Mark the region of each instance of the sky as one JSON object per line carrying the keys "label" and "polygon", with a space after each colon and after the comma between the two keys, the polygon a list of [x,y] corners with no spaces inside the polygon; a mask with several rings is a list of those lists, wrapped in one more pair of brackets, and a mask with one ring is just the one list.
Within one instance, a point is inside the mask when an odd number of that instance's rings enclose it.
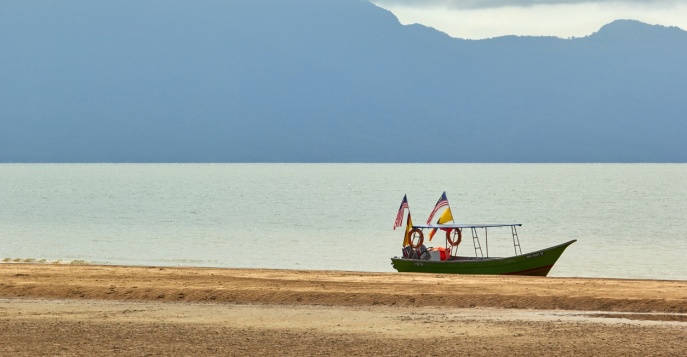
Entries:
{"label": "sky", "polygon": [[375,4],[390,11],[404,24],[417,23],[434,28],[457,38],[472,39],[481,39],[509,35],[532,36],[553,36],[566,38],[587,36],[597,31],[604,25],[619,19],[631,19],[654,25],[675,26],[687,31],[687,0],[625,0],[621,1],[605,0],[425,0],[372,0]]}

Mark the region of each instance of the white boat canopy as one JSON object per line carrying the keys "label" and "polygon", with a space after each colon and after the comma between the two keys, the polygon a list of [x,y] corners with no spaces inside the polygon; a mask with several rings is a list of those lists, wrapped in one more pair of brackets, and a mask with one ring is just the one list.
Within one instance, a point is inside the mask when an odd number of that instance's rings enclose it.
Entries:
{"label": "white boat canopy", "polygon": [[413,225],[413,228],[428,229],[433,229],[435,228],[440,229],[444,228],[445,229],[454,229],[461,228],[459,229],[468,228],[481,228],[502,227],[506,227],[523,226],[519,223],[503,224],[464,224],[452,223],[450,224],[441,224],[419,225]]}

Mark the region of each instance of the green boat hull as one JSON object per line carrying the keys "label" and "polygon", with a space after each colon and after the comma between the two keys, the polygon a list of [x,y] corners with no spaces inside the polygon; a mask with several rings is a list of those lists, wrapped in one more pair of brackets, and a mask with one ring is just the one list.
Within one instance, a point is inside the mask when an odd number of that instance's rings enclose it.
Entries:
{"label": "green boat hull", "polygon": [[566,248],[577,240],[570,241],[553,247],[512,257],[496,258],[453,257],[448,261],[434,261],[417,259],[391,258],[393,267],[399,272],[411,272],[453,274],[476,274],[499,275],[517,275],[546,276]]}

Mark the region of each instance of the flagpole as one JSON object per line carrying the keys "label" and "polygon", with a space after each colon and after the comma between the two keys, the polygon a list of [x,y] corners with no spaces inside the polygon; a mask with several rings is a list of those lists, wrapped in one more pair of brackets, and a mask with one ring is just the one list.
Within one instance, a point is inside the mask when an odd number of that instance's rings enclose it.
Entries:
{"label": "flagpole", "polygon": [[[449,211],[450,209],[450,202],[447,197],[447,204]],[[452,222],[455,223],[455,220],[452,213],[452,209],[451,212]]]}
{"label": "flagpole", "polygon": [[[455,223],[455,219],[454,219],[452,211],[450,207],[450,202],[447,197],[447,209],[451,210],[451,214],[452,222]],[[447,248],[449,248],[449,255],[450,257],[453,253],[453,246]],[[448,247],[448,241],[447,239],[446,244]],[[461,228],[457,228],[455,229],[459,229]],[[457,247],[456,250],[457,252]]]}
{"label": "flagpole", "polygon": [[407,198],[407,194],[403,195],[406,197],[407,207],[408,211],[408,215],[412,215],[411,214],[410,208],[409,201]]}
{"label": "flagpole", "polygon": [[405,199],[406,199],[408,214],[409,215],[411,214],[410,209],[409,200],[407,198],[407,194],[404,194]]}
{"label": "flagpole", "polygon": [[406,227],[404,235],[403,246],[405,249],[406,245],[412,245],[412,242],[409,236],[409,233],[412,229],[412,222],[411,213],[408,200],[407,198],[407,194],[405,194],[404,197],[406,205],[406,207],[408,210],[408,214],[406,220]]}
{"label": "flagpole", "polygon": [[409,201],[407,200],[407,194],[404,196],[406,196],[406,200],[408,201],[408,205],[407,210],[408,208],[408,214],[412,213],[410,211]]}

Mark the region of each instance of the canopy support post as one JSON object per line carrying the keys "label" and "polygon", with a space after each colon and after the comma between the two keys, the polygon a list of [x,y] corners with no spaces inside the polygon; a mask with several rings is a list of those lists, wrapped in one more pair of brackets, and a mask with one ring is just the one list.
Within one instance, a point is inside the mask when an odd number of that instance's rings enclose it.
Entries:
{"label": "canopy support post", "polygon": [[484,230],[485,232],[485,240],[486,256],[489,257],[488,246],[488,230],[485,226]]}

